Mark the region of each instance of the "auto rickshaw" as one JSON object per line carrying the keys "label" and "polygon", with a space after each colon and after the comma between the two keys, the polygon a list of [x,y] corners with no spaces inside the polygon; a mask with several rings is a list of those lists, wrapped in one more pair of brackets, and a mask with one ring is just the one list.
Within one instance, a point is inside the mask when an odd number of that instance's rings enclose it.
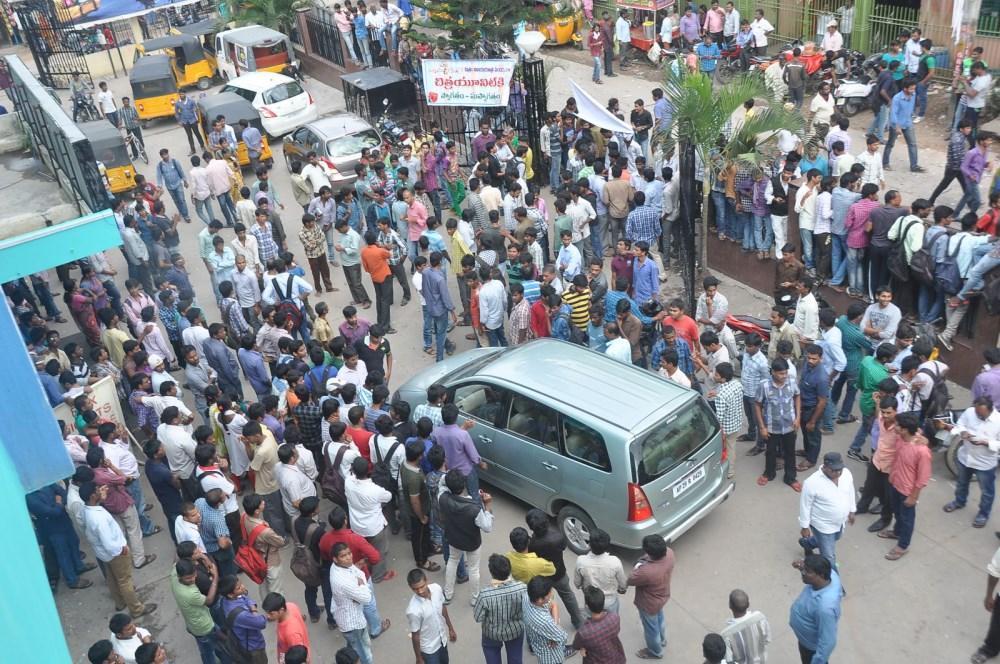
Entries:
{"label": "auto rickshaw", "polygon": [[205,54],[215,58],[215,35],[220,31],[225,29],[224,24],[218,19],[211,18],[183,25],[170,27],[170,34],[175,35],[188,35],[196,37],[200,42]]}
{"label": "auto rickshaw", "polygon": [[221,115],[225,117],[226,123],[233,127],[237,140],[236,155],[241,168],[250,164],[246,144],[242,141],[241,128],[238,124],[240,120],[246,120],[260,131],[262,135],[262,149],[259,161],[269,166],[273,164],[273,157],[266,133],[263,128],[258,111],[244,98],[233,92],[223,92],[216,94],[202,97],[197,103],[200,129],[207,145],[209,141],[209,134],[212,130],[212,124],[217,116]]}
{"label": "auto rickshaw", "polygon": [[217,71],[215,55],[205,53],[197,37],[192,35],[170,35],[145,41],[135,46],[135,59],[137,60],[147,54],[163,51],[169,58],[179,88],[195,86],[200,90],[208,90]]}
{"label": "auto rickshaw", "polygon": [[538,0],[538,6],[552,17],[548,22],[539,21],[537,30],[546,36],[546,44],[553,45],[561,45],[569,43],[581,44],[582,42],[584,16],[582,11],[569,0]]}
{"label": "auto rickshaw", "polygon": [[272,29],[257,25],[253,25],[220,32],[215,37],[215,48],[219,72],[227,80],[252,71],[269,71],[282,74],[287,67],[299,68],[299,62],[294,59],[294,53],[289,37]]}
{"label": "auto rickshaw", "polygon": [[124,137],[119,129],[114,127],[105,119],[78,123],[79,128],[88,139],[91,145],[95,159],[103,165],[103,174],[107,181],[106,186],[114,195],[135,189],[135,180],[136,170],[129,156]]}
{"label": "auto rickshaw", "polygon": [[129,76],[134,104],[139,117],[144,123],[157,118],[174,116],[174,104],[178,98],[178,89],[168,55],[163,54],[146,55],[135,62]]}

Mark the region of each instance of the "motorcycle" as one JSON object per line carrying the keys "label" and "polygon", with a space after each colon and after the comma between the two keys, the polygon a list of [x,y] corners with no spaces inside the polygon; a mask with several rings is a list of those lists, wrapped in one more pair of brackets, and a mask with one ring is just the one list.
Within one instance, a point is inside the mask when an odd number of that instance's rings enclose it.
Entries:
{"label": "motorcycle", "polygon": [[860,65],[852,69],[851,78],[842,80],[834,92],[838,111],[846,117],[852,117],[864,109],[871,107],[871,96],[875,85],[875,81],[872,75],[875,71],[875,65],[883,54],[879,53],[869,57]]}
{"label": "motorcycle", "polygon": [[412,145],[412,140],[407,132],[389,117],[389,110],[390,106],[389,102],[386,98],[383,102],[384,108],[383,114],[376,121],[376,128],[383,140],[383,147],[386,152],[393,151],[397,152],[404,144],[408,144]]}
{"label": "motorcycle", "polygon": [[763,340],[762,350],[766,353],[771,331],[771,323],[770,319],[764,318],[759,318],[748,315],[741,315],[728,314],[726,320],[726,324],[733,332],[739,354],[741,358],[745,348],[745,338],[751,334],[756,334]]}
{"label": "motorcycle", "polygon": [[724,44],[722,49],[721,56],[717,64],[717,75],[721,83],[725,83],[732,79],[735,74],[742,70],[743,66],[742,53],[742,47],[734,43],[730,44]]}

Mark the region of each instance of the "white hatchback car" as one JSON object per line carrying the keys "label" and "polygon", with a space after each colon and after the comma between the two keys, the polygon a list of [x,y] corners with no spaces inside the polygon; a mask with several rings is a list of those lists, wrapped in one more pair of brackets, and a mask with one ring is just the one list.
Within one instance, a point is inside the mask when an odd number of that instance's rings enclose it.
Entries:
{"label": "white hatchback car", "polygon": [[318,118],[319,110],[312,96],[293,78],[273,72],[251,72],[229,80],[222,89],[223,92],[233,92],[248,100],[260,114],[262,126],[269,135],[276,137],[286,134],[301,126]]}

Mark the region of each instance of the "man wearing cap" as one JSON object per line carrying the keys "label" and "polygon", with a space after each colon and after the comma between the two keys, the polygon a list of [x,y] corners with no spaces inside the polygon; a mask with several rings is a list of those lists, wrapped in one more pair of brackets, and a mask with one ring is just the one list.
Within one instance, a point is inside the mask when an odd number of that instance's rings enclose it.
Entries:
{"label": "man wearing cap", "polygon": [[[827,24],[827,29],[820,44],[820,51],[826,54],[832,53],[836,54],[844,48],[844,39],[838,29],[838,22],[835,20],[830,20]],[[842,65],[842,59],[838,57],[835,61],[839,70]]]}
{"label": "man wearing cap", "polygon": [[832,567],[836,565],[835,547],[842,534],[845,522],[853,525],[856,509],[855,498],[856,494],[852,474],[845,466],[842,456],[839,452],[829,452],[824,455],[821,469],[806,479],[802,486],[800,501],[799,523],[801,530],[799,543],[809,556],[817,547],[821,555],[831,562]]}

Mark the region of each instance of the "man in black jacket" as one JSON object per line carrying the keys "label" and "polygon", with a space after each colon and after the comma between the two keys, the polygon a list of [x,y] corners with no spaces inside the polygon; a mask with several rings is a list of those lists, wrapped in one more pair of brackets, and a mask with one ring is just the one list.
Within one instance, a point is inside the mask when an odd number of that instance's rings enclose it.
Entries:
{"label": "man in black jacket", "polygon": [[576,596],[570,586],[563,557],[563,552],[566,547],[565,539],[559,530],[550,526],[549,517],[540,509],[530,509],[526,516],[526,522],[532,534],[528,550],[553,563],[556,568],[556,572],[550,579],[552,586],[560,596],[570,616],[574,629],[578,629],[584,622]]}
{"label": "man in black jacket", "polygon": [[444,592],[446,603],[452,600],[460,558],[465,555],[469,578],[471,583],[471,593],[470,604],[474,605],[479,593],[479,562],[482,540],[482,532],[492,532],[494,518],[491,510],[492,498],[490,494],[480,490],[479,495],[482,505],[467,493],[466,477],[457,469],[450,469],[444,477],[446,491],[441,493],[439,499],[439,511],[449,550],[447,554],[446,578]]}

